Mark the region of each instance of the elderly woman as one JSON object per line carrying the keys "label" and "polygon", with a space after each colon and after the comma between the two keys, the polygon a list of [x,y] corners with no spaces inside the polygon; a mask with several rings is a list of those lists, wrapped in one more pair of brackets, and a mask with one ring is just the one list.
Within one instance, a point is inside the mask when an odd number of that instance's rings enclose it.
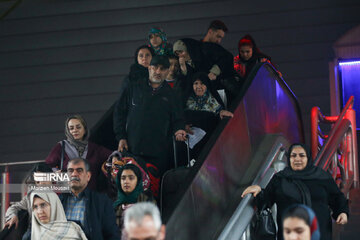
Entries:
{"label": "elderly woman", "polygon": [[152,202],[156,203],[156,202],[149,191],[144,191],[143,183],[142,178],[142,173],[140,169],[136,165],[132,164],[126,164],[119,169],[116,179],[116,184],[118,192],[117,193],[117,198],[112,206],[114,206],[117,219],[116,220],[118,226],[121,230],[123,223],[123,215],[125,210],[130,207],[135,203],[140,202]]}
{"label": "elderly woman", "polygon": [[286,210],[283,216],[283,232],[284,240],[294,240],[292,239],[301,240],[320,240],[320,234],[317,217],[312,209],[304,205],[300,204],[295,204]]}
{"label": "elderly woman", "polygon": [[32,240],[49,239],[60,239],[64,240],[69,239],[76,239],[83,240],[87,239],[83,231],[79,225],[74,222],[67,221],[63,207],[57,195],[53,192],[33,192],[30,197],[32,209],[33,209],[32,216],[32,223],[31,238]]}
{"label": "elderly woman", "polygon": [[242,196],[251,193],[256,197],[258,207],[267,204],[270,206],[276,203],[278,211],[277,217],[278,227],[278,239],[283,239],[282,232],[282,216],[286,208],[293,204],[302,203],[312,208],[318,218],[322,240],[326,240],[331,239],[332,233],[332,223],[330,213],[330,208],[332,211],[332,215],[337,224],[346,224],[349,211],[347,201],[344,195],[339,189],[330,174],[315,166],[313,164],[309,149],[303,144],[297,143],[290,146],[288,153],[288,167],[276,174],[273,177],[264,190],[257,185],[250,186],[243,191]]}
{"label": "elderly woman", "polygon": [[227,117],[233,117],[233,113],[226,110],[222,101],[217,91],[212,88],[210,81],[206,73],[199,72],[194,74],[190,85],[188,86],[187,95],[185,95],[185,114],[186,128],[190,135],[193,133],[190,127],[197,127],[202,129],[207,133],[201,142],[198,143],[192,151],[192,157],[196,159],[197,156],[202,147],[210,136],[212,132],[216,127],[220,119]]}
{"label": "elderly woman", "polygon": [[165,32],[160,28],[154,27],[155,28],[151,28],[148,34],[148,38],[150,43],[149,45],[154,51],[156,55],[164,55],[168,56],[172,54],[172,45],[167,41],[167,37]]}
{"label": "elderly woman", "polygon": [[61,170],[65,172],[67,168],[67,164],[70,159],[78,158],[82,158],[87,159],[90,165],[90,169],[92,176],[89,182],[88,187],[94,190],[97,190],[97,178],[101,171],[101,165],[108,157],[112,152],[105,148],[89,141],[88,140],[90,134],[88,128],[87,124],[85,120],[82,116],[78,115],[72,115],[66,119],[65,124],[65,132],[66,140],[61,141],[55,145],[49,154],[46,159],[46,163],[50,166]]}

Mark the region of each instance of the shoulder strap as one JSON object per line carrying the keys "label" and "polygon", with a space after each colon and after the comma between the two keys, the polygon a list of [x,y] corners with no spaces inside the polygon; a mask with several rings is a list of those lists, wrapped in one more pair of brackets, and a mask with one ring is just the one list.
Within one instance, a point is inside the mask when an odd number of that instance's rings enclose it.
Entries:
{"label": "shoulder strap", "polygon": [[65,145],[65,140],[62,140],[61,143],[61,162],[60,169],[62,172],[64,159]]}

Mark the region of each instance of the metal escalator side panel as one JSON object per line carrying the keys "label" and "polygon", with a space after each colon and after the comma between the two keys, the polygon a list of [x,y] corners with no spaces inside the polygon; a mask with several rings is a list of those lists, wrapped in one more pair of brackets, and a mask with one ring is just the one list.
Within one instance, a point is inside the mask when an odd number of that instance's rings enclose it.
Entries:
{"label": "metal escalator side panel", "polygon": [[[268,65],[264,64],[259,66],[254,77],[247,87],[246,92],[240,98],[232,119],[217,128],[198,159],[202,164],[198,166],[198,171],[194,171],[193,177],[189,179],[190,182],[183,197],[167,223],[167,239],[216,239],[241,200],[238,192],[242,176],[246,174],[251,162],[251,158],[255,153],[264,137],[269,134],[280,134],[290,142],[302,141],[303,137],[301,117],[296,99],[283,81],[274,72]],[[249,179],[247,183],[251,183],[253,179]],[[256,173],[251,175],[255,177]]]}

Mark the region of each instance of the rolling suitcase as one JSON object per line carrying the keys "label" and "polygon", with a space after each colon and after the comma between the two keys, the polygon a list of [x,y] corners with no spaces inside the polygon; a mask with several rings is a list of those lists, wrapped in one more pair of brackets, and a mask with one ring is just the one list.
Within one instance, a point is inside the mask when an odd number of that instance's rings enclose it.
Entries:
{"label": "rolling suitcase", "polygon": [[[189,173],[191,169],[190,163],[190,159],[189,144],[185,144],[186,148],[187,166],[178,166],[179,161],[177,157],[177,144],[182,144],[176,142],[174,137],[173,139],[174,155],[174,162],[175,168],[169,170],[165,172],[162,178],[160,194],[160,206],[162,218],[165,223],[166,223],[170,216],[172,212],[175,208],[179,202],[182,196],[182,191],[178,191],[185,185],[182,183],[186,182]],[[189,143],[189,140],[186,141]]]}

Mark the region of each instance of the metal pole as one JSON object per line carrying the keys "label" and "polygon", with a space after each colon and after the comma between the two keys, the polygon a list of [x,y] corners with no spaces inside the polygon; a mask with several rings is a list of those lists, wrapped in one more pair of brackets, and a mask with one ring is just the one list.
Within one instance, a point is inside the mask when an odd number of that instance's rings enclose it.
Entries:
{"label": "metal pole", "polygon": [[351,109],[349,109],[346,114],[347,119],[349,119],[351,123],[352,137],[352,158],[351,156],[352,161],[354,177],[354,186],[355,188],[359,188],[359,179],[358,160],[358,156],[357,141],[356,122],[356,115],[355,110]]}
{"label": "metal pole", "polygon": [[318,133],[319,115],[320,109],[317,107],[313,107],[311,111],[311,152],[314,159],[316,158],[318,151],[319,142],[318,141]]}
{"label": "metal pole", "polygon": [[9,177],[8,166],[5,167],[5,172],[2,173],[2,192],[1,211],[1,228],[2,230],[5,224],[5,214],[7,209],[9,205],[9,193],[8,189]]}

